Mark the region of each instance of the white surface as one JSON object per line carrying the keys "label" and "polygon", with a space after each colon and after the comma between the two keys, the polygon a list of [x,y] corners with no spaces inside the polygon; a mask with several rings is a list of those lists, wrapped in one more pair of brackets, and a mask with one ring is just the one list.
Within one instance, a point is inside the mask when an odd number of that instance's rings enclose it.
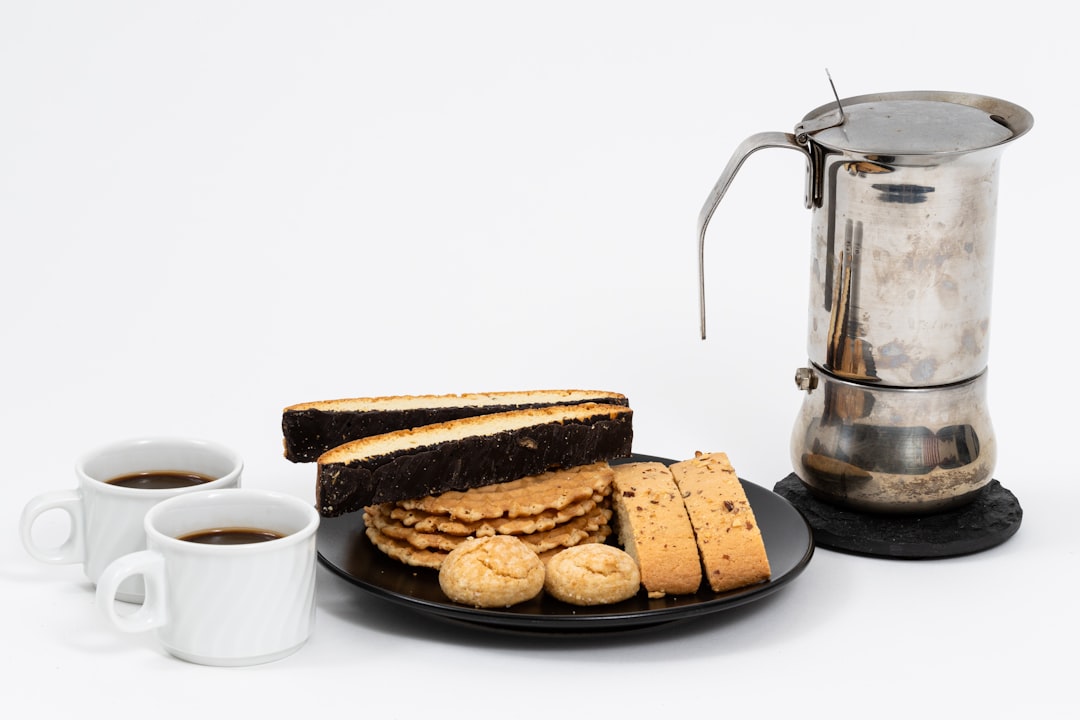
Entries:
{"label": "white surface", "polygon": [[[553,3],[8,2],[0,6],[0,336],[3,340],[4,543],[0,544],[5,702],[55,715],[89,709],[89,697],[115,712],[151,706],[156,717],[190,717],[212,697],[222,713],[370,716],[374,698],[385,699],[384,717],[413,717],[420,709],[454,718],[513,709],[521,715],[603,717],[633,706],[635,716],[821,712],[844,717],[1063,715],[1075,676],[1078,470],[1074,459],[1077,337],[1068,316],[1076,307],[1075,39],[1063,5],[987,3],[952,11],[946,3],[770,3],[734,12],[721,3]],[[743,477],[769,487],[789,472],[788,437],[800,399],[791,375],[804,359],[810,213],[802,208],[803,160],[787,150],[757,153],[742,169],[709,231],[709,341],[698,340],[694,223],[700,206],[737,143],[758,130],[790,130],[804,113],[830,100],[826,67],[845,96],[893,90],[952,89],[1005,97],[1033,111],[1036,128],[1003,154],[989,390],[1000,449],[997,477],[1019,496],[1024,526],[1010,542],[977,556],[934,562],[875,561],[820,550],[803,577],[766,602],[663,631],[612,639],[528,641],[454,628],[391,608],[320,571],[317,627],[309,644],[288,659],[256,668],[215,670],[175,660],[146,638],[116,633],[98,613],[80,568],[38,564],[18,544],[17,514],[38,491],[74,486],[73,459],[96,444],[132,435],[180,433],[211,438],[238,448],[246,461],[244,484],[313,497],[313,469],[281,458],[280,410],[290,403],[341,396],[563,387],[614,389],[632,398],[638,451],[681,458],[698,449],[728,451]],[[38,532],[63,535],[60,519]]]}

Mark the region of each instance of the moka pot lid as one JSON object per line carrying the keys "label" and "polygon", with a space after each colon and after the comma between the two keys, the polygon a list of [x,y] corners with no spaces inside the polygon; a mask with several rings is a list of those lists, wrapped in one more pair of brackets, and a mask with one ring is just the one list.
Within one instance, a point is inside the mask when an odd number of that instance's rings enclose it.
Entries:
{"label": "moka pot lid", "polygon": [[1033,125],[1033,116],[1022,107],[1000,99],[972,94],[938,91],[913,91],[865,95],[848,98],[822,106],[808,113],[796,129],[796,133],[832,150],[867,155],[933,155],[966,153],[1001,145],[1025,134]]}

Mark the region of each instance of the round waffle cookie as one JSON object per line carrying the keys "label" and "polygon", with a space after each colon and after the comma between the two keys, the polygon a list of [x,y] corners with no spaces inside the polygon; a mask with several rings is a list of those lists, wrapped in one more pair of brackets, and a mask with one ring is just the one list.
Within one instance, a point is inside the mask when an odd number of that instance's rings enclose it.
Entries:
{"label": "round waffle cookie", "polygon": [[441,533],[452,535],[481,537],[502,534],[516,535],[550,530],[571,519],[583,516],[593,511],[603,500],[604,496],[596,495],[590,498],[574,503],[560,509],[548,509],[534,516],[490,518],[472,521],[460,520],[450,516],[405,509],[392,503],[375,506],[378,512],[403,525],[424,533]]}
{"label": "round waffle cookie", "polygon": [[565,469],[556,470],[507,482],[461,491],[450,491],[437,495],[398,501],[397,506],[405,510],[419,511],[434,515],[443,515],[457,520],[472,521],[503,517],[513,518],[538,516],[547,510],[559,510],[597,495],[606,497],[610,492],[614,474],[607,462],[602,462]]}
{"label": "round waffle cookie", "polygon": [[444,551],[424,550],[416,548],[404,541],[393,539],[383,534],[376,528],[369,525],[365,530],[365,534],[374,546],[389,557],[410,566],[439,569],[448,553]]}
{"label": "round waffle cookie", "polygon": [[[500,533],[518,538],[537,553],[559,547],[570,547],[607,526],[611,516],[611,510],[605,507],[596,507],[588,514],[572,518],[547,530],[522,533]],[[451,551],[471,537],[493,536],[493,534],[464,536],[440,533],[425,533],[401,524],[374,508],[365,509],[365,523],[392,539],[405,541],[418,549]]]}
{"label": "round waffle cookie", "polygon": [[[515,533],[505,532],[499,534],[512,535],[540,553],[556,547],[568,547],[576,545],[592,533],[607,526],[612,512],[606,507],[596,507],[591,513],[567,520],[548,530]],[[401,525],[378,512],[370,513],[365,511],[364,520],[369,526],[373,526],[383,534],[395,540],[402,540],[419,549],[438,549],[449,552],[469,538],[489,538],[496,533],[484,535],[456,535],[439,532],[423,532]]]}
{"label": "round waffle cookie", "polygon": [[[382,532],[372,520],[365,529],[365,533],[374,546],[388,556],[410,566],[440,569],[444,560],[451,550],[434,546],[418,547],[405,539],[397,538]],[[560,535],[548,534],[543,538],[536,538],[531,542],[528,536],[494,536],[519,539],[544,561],[555,553],[572,546],[590,543],[603,543],[610,535],[612,530],[609,523],[611,511],[605,508],[603,514],[603,524],[598,524],[592,531],[584,528],[589,526],[578,525],[559,529]],[[458,538],[457,546],[470,538]],[[365,513],[365,522],[369,518]]]}
{"label": "round waffle cookie", "polygon": [[615,473],[606,462],[549,472],[501,484],[366,507],[363,513],[367,537],[383,553],[405,564],[439,569],[448,554],[470,539],[485,537],[513,537],[543,559],[553,552],[580,544],[602,542],[611,534],[610,494]]}

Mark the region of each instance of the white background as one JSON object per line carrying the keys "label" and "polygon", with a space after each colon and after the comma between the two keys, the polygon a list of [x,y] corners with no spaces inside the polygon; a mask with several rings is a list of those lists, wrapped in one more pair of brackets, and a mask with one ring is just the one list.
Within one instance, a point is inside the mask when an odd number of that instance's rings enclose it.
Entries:
{"label": "white background", "polygon": [[[0,487],[0,621],[4,702],[53,714],[91,710],[191,718],[200,707],[247,717],[370,715],[378,704],[384,717],[571,716],[823,713],[838,717],[1063,716],[1075,678],[1078,475],[1075,462],[1077,199],[1077,39],[1062,3],[771,2],[740,10],[721,2],[3,2],[0,7],[0,331],[3,369],[0,427],[6,472]],[[104,624],[80,567],[39,565],[18,544],[18,512],[39,491],[74,486],[73,459],[98,444],[139,434],[190,434],[231,444],[246,458],[245,484],[313,497],[313,467],[292,465],[281,457],[280,411],[291,403],[335,397],[573,387],[624,391],[635,409],[635,450],[673,458],[724,449],[743,477],[769,488],[789,472],[788,437],[800,401],[791,373],[804,362],[810,214],[802,207],[804,160],[788,150],[756,153],[741,171],[713,221],[709,243],[709,340],[698,339],[695,220],[706,195],[738,142],[759,130],[789,131],[806,112],[831,100],[826,67],[843,96],[898,90],[955,90],[1003,97],[1032,111],[1036,127],[1004,152],[999,198],[990,394],[1000,451],[996,477],[1019,497],[1025,513],[1020,533],[999,548],[970,557],[930,562],[877,561],[820,550],[797,582],[764,602],[697,622],[606,641],[529,641],[458,629],[390,607],[321,571],[318,629],[301,653],[275,664],[229,671],[189,665],[165,655],[150,636],[122,636]],[[39,532],[62,535],[64,519],[50,516]]]}

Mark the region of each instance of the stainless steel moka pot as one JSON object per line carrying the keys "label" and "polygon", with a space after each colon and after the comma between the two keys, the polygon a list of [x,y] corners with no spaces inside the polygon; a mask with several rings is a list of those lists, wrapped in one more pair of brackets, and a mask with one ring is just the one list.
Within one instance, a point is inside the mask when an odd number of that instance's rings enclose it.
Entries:
{"label": "stainless steel moka pot", "polygon": [[971,501],[991,479],[998,451],[986,400],[994,242],[1000,158],[1005,146],[1031,129],[1034,119],[1025,109],[996,98],[962,93],[923,91],[863,95],[833,102],[809,112],[791,133],[767,132],[748,137],[736,150],[701,210],[698,225],[702,339],[705,334],[704,242],[708,224],[737,171],[749,155],[762,148],[790,148],[803,154],[807,160],[806,205],[812,212],[808,338],[809,364],[795,372],[796,385],[806,393],[791,436],[791,454],[795,472],[814,498],[845,508],[870,513],[926,514],[957,507]]}

